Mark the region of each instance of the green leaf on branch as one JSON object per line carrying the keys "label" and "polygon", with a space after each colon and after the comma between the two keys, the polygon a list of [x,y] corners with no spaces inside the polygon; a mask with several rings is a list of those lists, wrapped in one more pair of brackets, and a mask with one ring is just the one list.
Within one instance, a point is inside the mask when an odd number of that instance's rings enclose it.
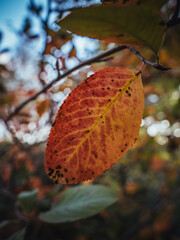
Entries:
{"label": "green leaf on branch", "polygon": [[128,45],[133,46],[145,47],[149,48],[156,54],[157,54],[162,44],[164,37],[165,31],[165,27],[160,16],[158,15],[158,11],[153,8],[149,7],[145,4],[146,5],[130,6],[126,7],[122,6],[103,6],[101,5],[78,9],[75,10],[70,14],[58,22],[58,23],[62,28],[70,31],[76,34],[115,43]]}
{"label": "green leaf on branch", "polygon": [[34,207],[37,199],[38,194],[38,190],[36,188],[36,190],[25,192],[20,193],[18,196],[18,201],[22,209],[27,212],[30,213]]}
{"label": "green leaf on branch", "polygon": [[49,211],[44,213],[41,213],[39,217],[41,220],[50,223],[56,223],[69,222],[74,221],[92,216],[103,210],[107,207],[116,202],[119,198],[118,193],[110,188],[100,185],[91,185],[89,186],[83,186],[73,187],[65,191],[62,195],[59,203]]}

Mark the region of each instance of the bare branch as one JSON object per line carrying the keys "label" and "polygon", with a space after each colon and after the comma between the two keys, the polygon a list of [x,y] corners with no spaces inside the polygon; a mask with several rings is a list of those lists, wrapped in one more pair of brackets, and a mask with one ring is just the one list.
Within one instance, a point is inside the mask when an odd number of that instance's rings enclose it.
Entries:
{"label": "bare branch", "polygon": [[129,46],[126,47],[133,53],[143,62],[159,70],[165,71],[171,69],[169,68],[164,67],[157,62],[157,63],[152,62],[146,59],[135,49]]}
{"label": "bare branch", "polygon": [[110,55],[119,51],[128,48],[125,46],[118,46],[103,53],[99,54],[99,55],[81,63],[73,68],[67,71],[59,77],[59,76],[43,87],[42,90],[41,90],[28,99],[26,100],[22,103],[9,115],[5,121],[6,122],[8,121],[14,116],[26,105],[30,102],[36,99],[40,94],[44,93],[56,82],[64,78],[73,72],[79,69],[84,66],[91,64],[100,60]]}
{"label": "bare branch", "polygon": [[56,78],[46,85],[38,92],[28,99],[26,100],[18,106],[17,107],[7,118],[5,121],[6,122],[10,120],[13,117],[25,106],[30,102],[36,99],[40,94],[44,93],[56,82],[64,78],[69,75],[73,72],[79,69],[84,66],[89,65],[93,63],[101,61],[110,55],[122,50],[127,49],[128,49],[132,52],[143,62],[159,70],[167,70],[170,68],[166,68],[159,64],[160,63],[155,63],[150,61],[146,59],[135,49],[131,47],[123,45],[119,45],[98,55],[97,56],[90,59],[82,62],[78,65],[71,69],[65,72],[65,73],[60,76],[58,74],[57,78]]}

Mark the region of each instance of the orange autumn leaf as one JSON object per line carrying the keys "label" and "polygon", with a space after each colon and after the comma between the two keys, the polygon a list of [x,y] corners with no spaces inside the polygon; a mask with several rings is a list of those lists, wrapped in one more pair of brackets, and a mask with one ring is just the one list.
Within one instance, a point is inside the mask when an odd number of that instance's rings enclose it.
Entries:
{"label": "orange autumn leaf", "polygon": [[57,113],[48,141],[45,157],[45,162],[46,172],[55,183],[71,184],[94,178],[107,170],[114,164],[131,148],[138,136],[141,121],[143,113],[144,103],[144,97],[142,84],[140,74],[135,71],[119,67],[110,67],[101,70],[88,78],[77,87],[72,92],[64,102]]}

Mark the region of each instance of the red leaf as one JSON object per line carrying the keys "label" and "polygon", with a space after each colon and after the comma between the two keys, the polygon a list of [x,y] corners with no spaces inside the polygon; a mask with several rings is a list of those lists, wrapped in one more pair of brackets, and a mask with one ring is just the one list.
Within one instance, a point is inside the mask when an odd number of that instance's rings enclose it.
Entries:
{"label": "red leaf", "polygon": [[138,136],[141,121],[143,113],[144,101],[143,89],[140,74],[134,71],[125,68],[117,67],[110,67],[101,70],[83,82],[76,88],[72,92],[62,105],[57,114],[48,141],[45,158],[46,162],[46,172],[55,183],[69,183],[69,184],[81,182],[85,180],[91,179],[101,174],[107,170],[121,158],[134,143]]}

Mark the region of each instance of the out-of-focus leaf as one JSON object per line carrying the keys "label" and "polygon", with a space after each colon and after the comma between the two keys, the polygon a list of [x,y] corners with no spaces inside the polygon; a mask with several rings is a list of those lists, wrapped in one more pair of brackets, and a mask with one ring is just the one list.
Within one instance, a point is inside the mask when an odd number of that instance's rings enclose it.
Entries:
{"label": "out-of-focus leaf", "polygon": [[23,192],[18,195],[18,201],[20,205],[23,210],[29,213],[33,209],[36,202],[36,201],[38,194],[38,189],[34,189],[36,190],[25,192]]}
{"label": "out-of-focus leaf", "polygon": [[37,111],[40,117],[49,109],[49,105],[50,105],[49,99],[48,99],[41,101],[37,106]]}
{"label": "out-of-focus leaf", "polygon": [[14,234],[10,237],[9,236],[8,240],[24,240],[25,232],[26,232],[26,228],[24,228],[20,230]]}
{"label": "out-of-focus leaf", "polygon": [[[13,99],[14,100],[12,96],[3,94],[1,94],[0,99],[0,106],[7,104],[9,104],[13,103]],[[3,92],[4,93],[3,89],[4,90],[2,85],[2,89],[0,85],[0,92]]]}
{"label": "out-of-focus leaf", "polygon": [[62,196],[57,206],[53,208],[49,211],[44,213],[41,213],[39,217],[42,220],[46,222],[52,223],[56,223],[69,222],[74,221],[92,216],[103,210],[107,207],[116,202],[119,198],[118,193],[115,191],[107,187],[99,185],[86,185],[88,186],[83,186],[73,187],[65,191]]}
{"label": "out-of-focus leaf", "polygon": [[147,47],[154,51],[157,54],[162,44],[164,37],[165,27],[162,23],[162,19],[155,11],[150,8],[144,7],[146,6],[138,6],[121,7],[115,6],[96,6],[79,9],[74,10],[73,12],[58,22],[58,23],[62,28],[70,31],[73,33],[110,42],[114,42],[120,44],[132,45],[133,46]]}
{"label": "out-of-focus leaf", "polygon": [[76,57],[76,49],[73,45],[73,47],[69,54],[69,57]]}
{"label": "out-of-focus leaf", "polygon": [[61,29],[57,32],[55,32],[51,30],[48,31],[48,37],[49,35],[52,39],[46,46],[46,48],[44,52],[46,54],[52,53],[51,52],[51,48],[57,47],[56,48],[58,49],[70,40],[72,39],[72,34],[67,32],[68,31],[65,31]]}

